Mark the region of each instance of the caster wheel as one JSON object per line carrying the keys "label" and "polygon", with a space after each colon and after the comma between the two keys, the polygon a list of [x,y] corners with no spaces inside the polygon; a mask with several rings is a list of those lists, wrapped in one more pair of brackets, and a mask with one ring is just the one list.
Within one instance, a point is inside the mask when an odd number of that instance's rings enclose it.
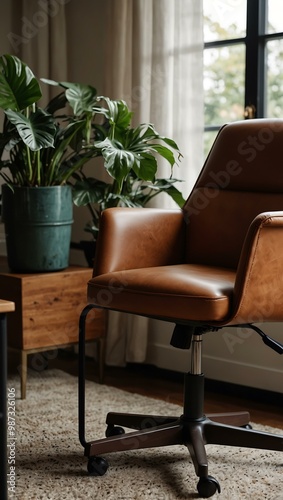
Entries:
{"label": "caster wheel", "polygon": [[125,434],[125,430],[121,427],[117,426],[109,425],[108,426],[105,433],[106,437],[108,437]]}
{"label": "caster wheel", "polygon": [[89,474],[93,476],[103,476],[106,472],[109,466],[106,460],[102,457],[90,457],[88,461],[87,469]]}
{"label": "caster wheel", "polygon": [[242,428],[250,430],[254,429],[253,428],[251,424],[245,424],[247,425],[243,425]]}
{"label": "caster wheel", "polygon": [[217,492],[220,493],[221,491],[220,485],[217,480],[213,477],[209,476],[205,477],[201,477],[197,485],[198,492],[201,498],[208,498],[212,496]]}

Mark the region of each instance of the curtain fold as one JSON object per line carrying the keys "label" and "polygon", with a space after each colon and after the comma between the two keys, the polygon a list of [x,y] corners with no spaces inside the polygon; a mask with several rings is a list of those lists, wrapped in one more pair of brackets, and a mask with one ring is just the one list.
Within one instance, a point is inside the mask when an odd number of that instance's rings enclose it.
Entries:
{"label": "curtain fold", "polygon": [[[37,78],[43,77],[53,79],[57,81],[66,81],[67,77],[67,35],[66,30],[65,7],[64,2],[58,1],[51,2],[48,0],[22,0],[17,2],[17,7],[15,6],[13,13],[16,28],[14,44],[13,46],[15,54],[28,64],[32,69]],[[43,90],[43,105],[59,91],[53,87],[42,84]],[[21,24],[19,24],[19,17],[21,17]]]}
{"label": "curtain fold", "polygon": [[[202,148],[203,130],[203,97],[202,93],[203,65],[203,55],[202,2],[197,0],[116,0],[113,2],[109,1],[106,23],[107,27],[107,47],[105,71],[105,93],[113,98],[125,99],[134,113],[133,123],[149,122],[154,124],[159,133],[174,139],[177,143],[183,156],[179,166],[174,168],[174,177],[183,180],[178,186],[186,199],[193,185],[203,162]],[[110,312],[107,339],[107,347],[106,364],[123,365],[127,362],[143,362],[146,358],[148,329],[149,319]],[[154,206],[172,208],[176,206],[166,193],[154,198]],[[158,177],[170,176],[170,166],[164,161],[159,162]]]}

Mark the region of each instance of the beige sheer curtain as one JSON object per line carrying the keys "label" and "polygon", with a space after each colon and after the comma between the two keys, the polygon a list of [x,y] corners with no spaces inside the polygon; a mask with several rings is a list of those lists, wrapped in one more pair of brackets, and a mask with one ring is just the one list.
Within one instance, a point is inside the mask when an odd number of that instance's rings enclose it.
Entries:
{"label": "beige sheer curtain", "polygon": [[[67,46],[65,12],[65,5],[66,1],[58,0],[51,1],[47,0],[13,0],[13,12],[12,19],[13,29],[8,35],[13,53],[24,61],[30,66],[37,77],[45,77],[59,81],[63,81],[67,79]],[[55,88],[45,85],[43,91],[46,101],[56,92]]]}
{"label": "beige sheer curtain", "polygon": [[[113,98],[124,98],[135,113],[134,118],[135,122],[151,122],[161,134],[174,138],[183,154],[182,163],[174,170],[174,176],[184,180],[179,186],[186,198],[202,165],[202,134],[203,130],[202,61],[203,44],[202,25],[202,2],[198,0],[109,0],[106,20],[108,45],[105,61],[105,94]],[[106,363],[114,365],[122,365],[128,362],[142,362],[146,359],[148,323],[146,318],[110,312],[109,320]],[[172,208],[176,205],[165,195],[155,198],[157,206]],[[168,165],[163,162],[159,167],[158,175],[163,176],[170,174]]]}

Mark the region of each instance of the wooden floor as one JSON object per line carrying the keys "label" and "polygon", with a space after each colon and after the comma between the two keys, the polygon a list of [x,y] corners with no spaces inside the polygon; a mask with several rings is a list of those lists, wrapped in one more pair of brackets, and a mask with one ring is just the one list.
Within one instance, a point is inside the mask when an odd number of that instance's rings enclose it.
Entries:
{"label": "wooden floor", "polygon": [[[221,384],[207,380],[205,394],[205,413],[214,413],[246,410],[250,411],[251,421],[262,424],[283,429],[283,394],[273,393],[240,387],[229,384]],[[124,390],[182,405],[183,391],[183,374],[163,370],[148,365],[130,364],[126,368],[106,367],[104,383]],[[67,351],[59,351],[58,357],[50,362],[48,366],[58,368],[72,374],[77,374],[78,361],[76,355]],[[96,364],[92,359],[87,359],[86,368],[86,375],[89,380],[98,381]],[[180,415],[182,410],[180,407]]]}

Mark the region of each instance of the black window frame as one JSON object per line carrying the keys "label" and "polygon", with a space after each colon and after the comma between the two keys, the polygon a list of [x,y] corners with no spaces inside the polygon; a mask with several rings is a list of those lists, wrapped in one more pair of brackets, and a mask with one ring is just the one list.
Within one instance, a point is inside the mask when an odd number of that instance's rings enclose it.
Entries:
{"label": "black window frame", "polygon": [[[222,40],[218,40],[204,43],[204,49],[216,48],[238,44],[245,44],[246,55],[245,56],[245,96],[244,103],[245,113],[243,118],[262,118],[266,116],[266,106],[267,108],[265,87],[266,81],[266,50],[267,42],[271,40],[283,39],[283,32],[267,33],[266,31],[268,12],[268,0],[247,0],[246,23],[246,36],[244,37]],[[205,131],[215,131],[219,130],[220,126],[215,124],[205,126]]]}

